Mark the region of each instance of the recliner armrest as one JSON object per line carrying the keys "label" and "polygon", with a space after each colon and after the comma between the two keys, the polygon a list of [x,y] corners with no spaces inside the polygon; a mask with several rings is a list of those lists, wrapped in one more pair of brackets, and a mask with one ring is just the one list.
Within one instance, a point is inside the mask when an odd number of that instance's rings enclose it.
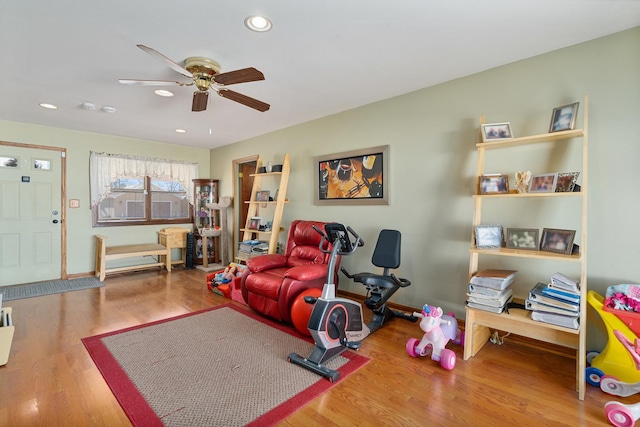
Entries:
{"label": "recliner armrest", "polygon": [[285,277],[301,281],[307,281],[321,278],[326,277],[327,271],[327,264],[310,264],[303,266],[298,266],[290,268],[285,272]]}
{"label": "recliner armrest", "polygon": [[248,268],[251,272],[255,273],[270,269],[286,267],[287,265],[287,259],[284,255],[278,254],[266,254],[253,258],[249,258],[246,262]]}

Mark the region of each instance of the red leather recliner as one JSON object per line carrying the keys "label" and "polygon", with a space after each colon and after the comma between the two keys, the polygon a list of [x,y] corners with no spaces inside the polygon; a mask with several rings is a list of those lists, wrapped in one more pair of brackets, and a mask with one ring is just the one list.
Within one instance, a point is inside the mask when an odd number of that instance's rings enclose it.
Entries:
{"label": "red leather recliner", "polygon": [[[314,225],[324,232],[325,222],[296,220],[291,223],[288,235],[285,254],[269,254],[247,259],[247,268],[241,279],[241,287],[243,298],[252,309],[277,320],[292,323],[291,316],[291,307],[296,297],[302,292],[311,288],[321,289],[326,281],[327,271],[330,255],[322,252],[318,247],[322,237],[311,227]],[[334,275],[336,286],[338,282],[338,273],[341,257],[336,260]]]}

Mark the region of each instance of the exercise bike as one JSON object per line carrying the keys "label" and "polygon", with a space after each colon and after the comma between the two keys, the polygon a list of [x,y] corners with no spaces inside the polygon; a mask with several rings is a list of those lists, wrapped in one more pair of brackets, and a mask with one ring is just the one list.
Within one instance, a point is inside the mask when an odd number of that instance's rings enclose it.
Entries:
{"label": "exercise bike", "polygon": [[[361,304],[353,300],[337,297],[335,292],[334,273],[336,260],[339,255],[350,255],[355,252],[357,248],[364,245],[363,240],[348,226],[336,223],[325,224],[324,232],[314,226],[314,229],[322,235],[322,239],[319,244],[319,248],[323,253],[331,253],[327,271],[327,281],[323,287],[322,295],[318,298],[310,296],[304,297],[305,302],[314,305],[308,324],[308,328],[315,343],[314,347],[310,355],[306,358],[292,352],[288,357],[289,362],[300,366],[326,378],[331,382],[337,381],[340,376],[339,372],[323,365],[330,360],[336,357],[348,349],[356,350],[361,346],[361,341],[369,335],[370,331],[363,321]],[[325,242],[331,242],[332,246],[331,252],[325,248]],[[351,242],[349,234],[353,236],[355,240]]]}

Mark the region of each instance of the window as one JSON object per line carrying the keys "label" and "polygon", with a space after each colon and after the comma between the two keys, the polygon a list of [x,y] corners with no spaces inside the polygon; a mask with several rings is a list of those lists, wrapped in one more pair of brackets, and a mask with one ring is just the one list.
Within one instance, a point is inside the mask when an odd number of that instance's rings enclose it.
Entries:
{"label": "window", "polygon": [[[111,226],[155,224],[188,223],[192,221],[192,198],[193,190],[192,179],[196,177],[197,165],[176,162],[91,153],[91,184],[93,219],[93,226]],[[155,177],[134,175],[150,171]]]}

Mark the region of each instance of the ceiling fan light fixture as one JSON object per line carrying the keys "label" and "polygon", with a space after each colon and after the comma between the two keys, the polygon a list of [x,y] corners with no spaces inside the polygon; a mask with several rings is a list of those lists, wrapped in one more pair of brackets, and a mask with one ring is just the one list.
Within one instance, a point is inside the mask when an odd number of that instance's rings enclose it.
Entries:
{"label": "ceiling fan light fixture", "polygon": [[174,96],[174,94],[167,90],[159,89],[154,91],[155,94],[164,97],[170,97]]}
{"label": "ceiling fan light fixture", "polygon": [[264,32],[269,31],[272,27],[272,23],[270,19],[264,16],[257,15],[253,15],[246,18],[244,22],[246,27],[253,31],[258,32]]}

